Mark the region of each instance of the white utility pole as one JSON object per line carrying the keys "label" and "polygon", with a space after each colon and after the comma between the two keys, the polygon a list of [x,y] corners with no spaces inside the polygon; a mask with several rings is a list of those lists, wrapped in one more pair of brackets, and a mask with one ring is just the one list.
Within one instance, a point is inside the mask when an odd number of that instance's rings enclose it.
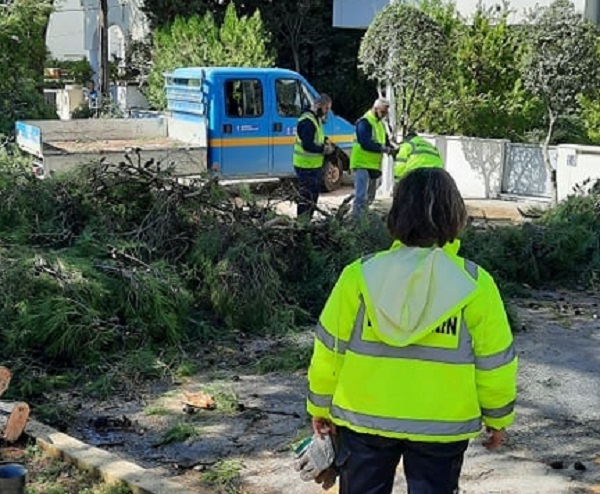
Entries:
{"label": "white utility pole", "polygon": [[[384,155],[382,161],[382,177],[380,185],[377,191],[377,196],[381,198],[388,198],[392,196],[394,183],[393,171],[394,161],[393,157]],[[397,132],[396,127],[396,103],[393,85],[392,85],[391,81],[387,81],[386,90],[386,98],[390,102],[390,106],[388,120],[391,137],[395,140]],[[389,0],[390,5],[394,4],[396,0]],[[393,52],[390,49],[390,57],[394,56]]]}

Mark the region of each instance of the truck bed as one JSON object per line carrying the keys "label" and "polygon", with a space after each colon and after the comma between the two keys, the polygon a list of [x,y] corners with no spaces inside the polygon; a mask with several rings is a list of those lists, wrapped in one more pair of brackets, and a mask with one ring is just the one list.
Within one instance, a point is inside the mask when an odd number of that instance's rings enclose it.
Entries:
{"label": "truck bed", "polygon": [[169,118],[155,118],[153,119],[96,119],[63,121],[51,120],[23,121],[17,123],[17,142],[22,149],[36,157],[35,161],[41,176],[51,173],[64,171],[83,164],[97,162],[102,158],[112,162],[122,162],[125,153],[135,148],[139,148],[142,162],[150,160],[174,165],[176,175],[192,176],[204,173],[207,169],[207,141],[206,121],[199,119],[192,123],[179,122]]}
{"label": "truck bed", "polygon": [[44,150],[53,151],[63,151],[69,153],[91,153],[114,152],[125,152],[130,149],[135,148],[139,148],[143,150],[172,149],[191,147],[196,147],[188,144],[181,141],[165,137],[155,137],[155,138],[99,140],[65,141],[58,141],[44,142]]}

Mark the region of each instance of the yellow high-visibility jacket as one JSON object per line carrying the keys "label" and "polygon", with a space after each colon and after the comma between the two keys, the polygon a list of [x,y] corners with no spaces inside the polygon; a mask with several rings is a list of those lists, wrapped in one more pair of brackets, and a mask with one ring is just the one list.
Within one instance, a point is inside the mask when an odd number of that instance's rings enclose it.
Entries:
{"label": "yellow high-visibility jacket", "polygon": [[440,152],[437,147],[427,141],[420,136],[416,136],[411,139],[401,144],[396,157],[394,167],[394,179],[398,181],[411,171],[418,168],[443,168],[444,164]]}
{"label": "yellow high-visibility jacket", "polygon": [[[381,170],[381,165],[383,153],[364,150],[358,142],[356,134],[351,152],[350,163],[350,168],[353,169],[359,168]],[[373,110],[368,110],[360,120],[366,120],[372,128],[372,138],[374,142],[383,146],[386,142],[387,136],[385,126],[383,122],[377,118]]]}
{"label": "yellow high-visibility jacket", "polygon": [[457,255],[459,243],[456,241],[441,248],[414,248],[395,242],[391,249],[356,261],[345,268],[327,302],[317,325],[313,354],[308,376],[309,381],[308,412],[311,416],[329,418],[336,424],[363,433],[428,442],[451,442],[477,437],[483,424],[495,429],[505,428],[513,422],[516,393],[517,359],[505,310],[495,282],[485,270]]}
{"label": "yellow high-visibility jacket", "polygon": [[[309,169],[317,169],[322,167],[324,162],[324,155],[320,153],[314,153],[307,151],[303,148],[302,143],[298,135],[296,137],[295,144],[293,150],[293,166],[298,168]],[[309,120],[315,128],[315,136],[314,140],[315,144],[320,145],[324,144],[325,140],[325,136],[323,126],[315,116],[310,112],[305,112],[299,118],[298,123],[304,120]]]}

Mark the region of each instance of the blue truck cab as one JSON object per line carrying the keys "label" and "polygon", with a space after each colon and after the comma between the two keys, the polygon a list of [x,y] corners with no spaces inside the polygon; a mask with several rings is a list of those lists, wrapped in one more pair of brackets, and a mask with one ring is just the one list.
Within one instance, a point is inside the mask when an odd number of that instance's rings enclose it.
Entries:
{"label": "blue truck cab", "polygon": [[[294,175],[292,160],[298,117],[311,105],[318,93],[300,74],[289,70],[274,68],[249,68],[191,67],[177,69],[165,75],[167,104],[169,118],[193,128],[195,124],[206,129],[207,155],[207,170],[227,179],[260,178],[282,178]],[[348,170],[350,150],[354,139],[354,126],[344,119],[330,112],[325,125],[325,135],[342,150],[328,158],[325,164],[324,189],[333,190],[340,186],[344,170]]]}

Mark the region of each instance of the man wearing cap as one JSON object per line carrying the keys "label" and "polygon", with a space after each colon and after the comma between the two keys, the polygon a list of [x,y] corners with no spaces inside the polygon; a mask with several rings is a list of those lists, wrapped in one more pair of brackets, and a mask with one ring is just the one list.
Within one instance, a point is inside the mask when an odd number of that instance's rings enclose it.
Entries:
{"label": "man wearing cap", "polygon": [[391,147],[383,119],[389,114],[390,101],[380,98],[375,101],[372,108],[363,115],[356,123],[355,139],[351,154],[350,165],[354,178],[355,195],[352,214],[355,219],[359,218],[367,208],[368,204],[374,200],[378,180],[381,176],[381,170],[383,154],[392,154],[395,150]]}

